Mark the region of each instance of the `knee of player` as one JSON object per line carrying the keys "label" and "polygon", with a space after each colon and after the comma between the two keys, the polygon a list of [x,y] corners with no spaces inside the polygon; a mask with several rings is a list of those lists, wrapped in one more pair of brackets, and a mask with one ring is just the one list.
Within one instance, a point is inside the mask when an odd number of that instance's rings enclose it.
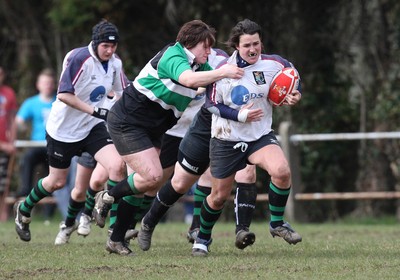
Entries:
{"label": "knee of player", "polygon": [[119,178],[121,179],[125,177],[126,175],[126,167],[123,161],[121,159],[121,162],[116,162],[112,164],[108,167],[108,173],[110,178]]}
{"label": "knee of player", "polygon": [[179,176],[173,176],[171,180],[171,184],[174,190],[179,193],[183,194],[189,191],[189,190],[196,181],[194,178],[193,182],[187,178],[185,179],[184,179]]}
{"label": "knee of player", "polygon": [[52,184],[53,188],[53,191],[63,188],[66,184],[66,179],[62,178],[63,179],[59,179],[54,182],[54,184]]}
{"label": "knee of player", "polygon": [[86,190],[82,189],[73,188],[71,192],[71,198],[75,200],[76,201],[84,201],[86,197]]}
{"label": "knee of player", "polygon": [[162,169],[161,172],[157,172],[157,170],[153,170],[155,171],[149,171],[144,174],[140,174],[141,179],[138,181],[142,181],[144,185],[148,186],[147,187],[147,191],[154,191],[158,190],[161,186],[163,182]]}
{"label": "knee of player", "polygon": [[90,182],[90,185],[93,190],[98,191],[104,189],[105,186],[108,178],[104,179],[106,180],[94,180]]}
{"label": "knee of player", "polygon": [[189,191],[189,190],[192,186],[194,184],[183,184],[183,182],[179,182],[178,184],[172,183],[172,186],[177,193],[183,194]]}
{"label": "knee of player", "polygon": [[223,207],[227,199],[228,198],[223,195],[219,194],[211,194],[209,198],[212,205],[209,206],[212,206],[214,208],[219,209]]}
{"label": "knee of player", "polygon": [[280,185],[287,185],[290,183],[291,177],[291,172],[289,166],[285,165],[283,165],[279,167],[278,168],[271,177],[273,177],[274,181],[279,181],[280,183]]}
{"label": "knee of player", "polygon": [[230,188],[226,187],[228,188],[217,188],[213,189],[210,195],[210,198],[214,205],[221,207],[225,204],[226,201],[229,197],[231,193],[231,186]]}

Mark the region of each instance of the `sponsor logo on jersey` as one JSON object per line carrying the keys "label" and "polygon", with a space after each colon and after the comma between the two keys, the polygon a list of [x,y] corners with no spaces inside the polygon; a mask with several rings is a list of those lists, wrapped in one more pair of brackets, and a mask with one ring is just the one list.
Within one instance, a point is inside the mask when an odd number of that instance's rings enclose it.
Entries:
{"label": "sponsor logo on jersey", "polygon": [[90,94],[90,101],[93,102],[100,102],[98,101],[102,100],[106,93],[106,90],[104,86],[97,86]]}
{"label": "sponsor logo on jersey", "polygon": [[238,85],[233,88],[231,92],[231,99],[233,103],[240,106],[248,103],[250,100],[264,97],[264,93],[251,93],[246,87],[242,85]]}
{"label": "sponsor logo on jersey", "polygon": [[264,78],[264,73],[261,71],[253,71],[253,75],[256,83],[258,85],[266,84],[265,77]]}

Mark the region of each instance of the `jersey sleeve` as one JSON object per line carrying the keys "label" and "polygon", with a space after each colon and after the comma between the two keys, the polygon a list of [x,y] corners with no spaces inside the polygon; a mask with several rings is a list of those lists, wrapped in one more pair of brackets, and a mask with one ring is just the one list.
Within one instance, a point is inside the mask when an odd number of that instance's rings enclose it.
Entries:
{"label": "jersey sleeve", "polygon": [[219,102],[218,100],[216,83],[212,83],[214,84],[208,86],[206,89],[206,100],[204,106],[206,109],[212,113],[222,117],[222,118],[229,119],[234,121],[238,121],[238,117],[239,111],[224,104]]}
{"label": "jersey sleeve", "polygon": [[63,66],[63,70],[59,82],[58,93],[75,93],[75,85],[85,74],[84,68],[86,59],[90,58],[90,55],[88,51],[86,53],[82,50],[73,50],[68,53],[64,59]]}
{"label": "jersey sleeve", "polygon": [[191,68],[187,58],[179,54],[174,54],[170,56],[163,56],[160,61],[157,69],[159,77],[160,79],[166,78],[171,79],[177,81],[179,80],[179,77],[183,72],[187,70],[191,70]]}

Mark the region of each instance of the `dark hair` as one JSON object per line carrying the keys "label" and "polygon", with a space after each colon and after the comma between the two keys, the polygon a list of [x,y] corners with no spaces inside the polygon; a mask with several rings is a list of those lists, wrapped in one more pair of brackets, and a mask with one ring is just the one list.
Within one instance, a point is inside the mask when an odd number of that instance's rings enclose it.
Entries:
{"label": "dark hair", "polygon": [[215,42],[215,36],[216,32],[214,28],[208,25],[200,20],[194,20],[184,24],[180,29],[177,36],[176,41],[180,43],[185,47],[189,49],[194,47],[200,42],[206,42],[211,48]]}
{"label": "dark hair", "polygon": [[248,19],[244,19],[236,24],[236,26],[232,28],[228,41],[226,43],[227,46],[236,49],[236,48],[239,44],[240,38],[240,36],[245,35],[243,34],[253,35],[257,33],[259,34],[261,41],[262,39],[262,31],[260,26],[256,23]]}

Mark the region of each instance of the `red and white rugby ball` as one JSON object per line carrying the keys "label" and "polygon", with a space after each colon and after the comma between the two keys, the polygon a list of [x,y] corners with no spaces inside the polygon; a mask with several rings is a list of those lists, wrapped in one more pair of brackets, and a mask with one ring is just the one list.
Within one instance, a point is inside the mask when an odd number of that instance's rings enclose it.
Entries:
{"label": "red and white rugby ball", "polygon": [[271,103],[276,106],[281,106],[285,99],[287,94],[291,93],[294,90],[298,88],[299,82],[299,75],[295,68],[287,67],[277,72],[273,78],[269,89],[268,98]]}

